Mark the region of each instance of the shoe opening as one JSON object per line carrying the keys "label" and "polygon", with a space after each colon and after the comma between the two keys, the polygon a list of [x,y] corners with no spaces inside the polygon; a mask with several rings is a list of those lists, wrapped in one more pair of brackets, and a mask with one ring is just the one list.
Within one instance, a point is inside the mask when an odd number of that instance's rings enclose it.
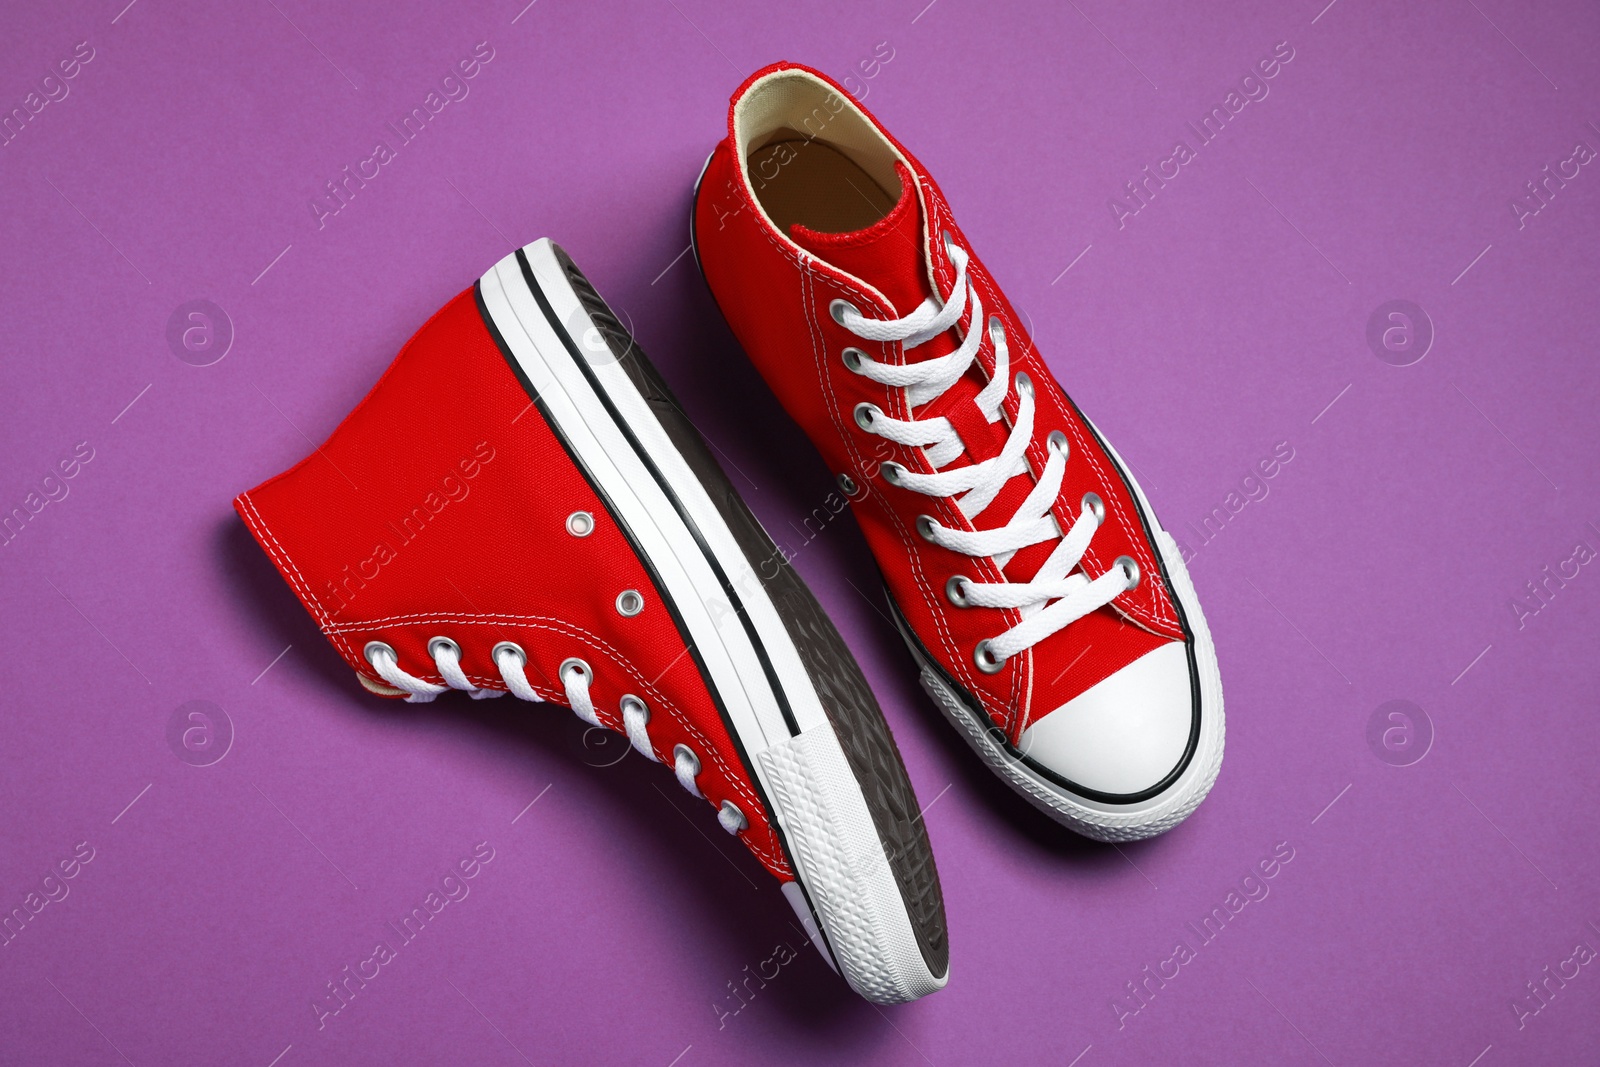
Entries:
{"label": "shoe opening", "polygon": [[796,223],[819,233],[849,233],[868,228],[890,214],[903,192],[895,167],[901,155],[847,95],[807,70],[777,70],[750,87],[737,104],[734,127],[736,146],[754,197],[775,227],[787,236]]}

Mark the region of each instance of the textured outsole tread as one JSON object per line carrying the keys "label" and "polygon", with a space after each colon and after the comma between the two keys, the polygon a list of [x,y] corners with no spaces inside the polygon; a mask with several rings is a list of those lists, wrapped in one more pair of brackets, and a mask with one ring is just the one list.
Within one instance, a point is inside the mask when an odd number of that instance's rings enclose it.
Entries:
{"label": "textured outsole tread", "polygon": [[802,660],[870,812],[882,850],[903,899],[923,959],[933,975],[946,975],[949,961],[948,929],[936,866],[913,788],[884,716],[858,664],[824,610],[743,501],[655,367],[571,258],[557,246],[554,253],[572,288],[621,367],[651,407],[658,421],[702,484],[772,600]]}

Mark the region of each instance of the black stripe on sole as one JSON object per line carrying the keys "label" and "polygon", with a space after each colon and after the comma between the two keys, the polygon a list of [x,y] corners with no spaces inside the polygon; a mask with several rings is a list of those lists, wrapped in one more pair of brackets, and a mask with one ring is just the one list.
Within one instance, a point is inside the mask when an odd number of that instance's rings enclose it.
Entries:
{"label": "black stripe on sole", "polygon": [[[474,283],[474,297],[481,318],[511,371],[568,457],[596,495],[642,565],[666,608],[716,708],[725,733],[729,738],[763,809],[772,814],[770,823],[786,863],[796,874],[796,881],[806,898],[807,907],[816,915],[815,905],[799,873],[799,868],[782,826],[754,768],[754,764],[729,715],[720,692],[688,631],[688,627],[649,556],[644,551],[632,529],[617,510],[608,494],[562,432],[547,406],[508,345],[483,300],[480,283]],[[817,927],[831,955],[833,951],[825,928],[818,922]],[[565,337],[565,330],[558,330],[558,335]]]}
{"label": "black stripe on sole", "polygon": [[[931,973],[941,977],[948,972],[948,933],[936,867],[912,786],[883,714],[857,662],[809,588],[788,563],[749,509],[654,366],[567,254],[552,244],[556,259],[586,312],[672,442],[711,499],[778,612],[804,666],[868,805],[879,841],[905,905],[920,952]],[[597,390],[604,396],[583,359],[572,353]],[[552,315],[551,326],[566,336]]]}
{"label": "black stripe on sole", "polygon": [[1154,518],[1146,513],[1131,479],[1095,427],[1057,383],[1061,396],[1099,444],[1102,452],[1123,483],[1159,571],[1159,577],[1179,618],[1189,671],[1191,698],[1190,728],[1185,747],[1176,765],[1155,785],[1131,794],[1112,794],[1081,785],[1040,764],[1010,742],[985,709],[983,704],[936,659],[909,623],[884,579],[885,596],[903,638],[915,643],[915,650],[920,658],[961,701],[1005,754],[1038,778],[1079,797],[1106,805],[1130,805],[1153,799],[1176,784],[1190,766],[1196,755],[1203,727],[1203,701],[1197,657],[1195,632],[1172,582],[1164,558],[1154,536]]}
{"label": "black stripe on sole", "polygon": [[[535,277],[524,250],[518,249],[516,256],[524,280],[546,318],[551,329],[556,334],[602,404],[694,538],[702,554],[716,576],[724,594],[742,624],[762,666],[763,671],[791,736],[798,736],[800,730],[786,693],[757,630],[725,570],[671,485],[618,410],[586,359],[578,350],[564,324],[559,320]],[[577,269],[565,255],[563,266],[570,277]]]}

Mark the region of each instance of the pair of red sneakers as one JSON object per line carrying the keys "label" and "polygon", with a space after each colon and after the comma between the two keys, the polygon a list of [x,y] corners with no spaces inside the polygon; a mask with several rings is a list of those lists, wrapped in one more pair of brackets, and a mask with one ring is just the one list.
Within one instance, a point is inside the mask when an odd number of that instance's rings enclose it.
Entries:
{"label": "pair of red sneakers", "polygon": [[[945,985],[950,953],[941,891],[918,804],[881,710],[842,638],[746,507],[646,357],[563,250],[543,239],[508,256],[435,315],[409,342],[373,390],[312,457],[236,499],[237,510],[333,644],[371,692],[423,702],[449,690],[564,704],[589,723],[622,732],[644,758],[665,764],[776,877],[822,956],[868,1000],[913,1000]],[[713,152],[697,186],[692,233],[698,262],[734,333],[840,479],[884,576],[896,621],[934,701],[998,775],[1060,823],[1099,840],[1121,841],[1157,834],[1187,817],[1215,781],[1224,741],[1221,689],[1212,643],[1177,549],[1125,465],[1061,389],[920,164],[834,82],[804,67],[782,63],[756,73],[733,96],[728,136]]]}

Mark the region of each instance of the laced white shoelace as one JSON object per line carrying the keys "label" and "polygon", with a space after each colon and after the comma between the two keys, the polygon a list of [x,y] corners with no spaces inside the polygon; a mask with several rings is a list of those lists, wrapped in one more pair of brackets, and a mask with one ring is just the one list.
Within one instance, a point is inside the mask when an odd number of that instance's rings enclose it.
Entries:
{"label": "laced white shoelace", "polygon": [[[467,691],[474,700],[505,696],[505,691],[473,687],[460,665],[460,647],[448,639],[436,638],[429,642],[429,652],[447,685],[436,685],[402,670],[392,647],[379,641],[370,643],[365,651],[369,663],[386,683],[407,693],[406,702],[427,703],[451,689]],[[558,670],[571,710],[592,727],[606,728],[596,713],[590,692],[593,675],[590,666],[579,658],[568,658]],[[529,702],[545,702],[529,683],[525,675],[526,656],[521,648],[511,642],[500,642],[491,653],[510,694]],[[633,748],[650,761],[660,763],[647,731],[651,711],[641,698],[627,693],[619,703],[626,735]],[[705,798],[696,781],[701,769],[699,757],[685,744],[677,744],[673,752],[673,769],[680,786],[697,798]],[[736,834],[747,827],[749,821],[735,803],[724,801],[716,817],[729,834]]]}
{"label": "laced white shoelace", "polygon": [[[1058,543],[1031,581],[982,583],[957,574],[946,585],[947,596],[955,605],[1022,609],[1023,620],[1003,633],[978,643],[973,660],[988,674],[999,670],[1006,660],[1110,602],[1139,583],[1139,571],[1132,558],[1120,557],[1115,566],[1093,581],[1077,568],[1105,514],[1099,496],[1087,493],[1078,517],[1064,533],[1050,511],[1060,492],[1069,451],[1065,434],[1050,434],[1047,462],[1026,499],[1003,526],[979,530],[957,530],[926,516],[918,517],[918,531],[927,541],[970,557],[994,557],[1002,567],[1018,549],[1056,539]],[[1018,396],[1017,415],[1001,452],[992,458],[947,470],[942,469],[966,452],[965,445],[948,418],[894,419],[869,402],[856,406],[855,420],[862,429],[906,447],[921,447],[934,473],[915,473],[892,461],[881,464],[880,472],[889,484],[936,498],[953,498],[960,513],[974,524],[1011,478],[1031,473],[1025,453],[1033,437],[1035,402],[1032,381],[1021,371],[1012,380],[1004,326],[996,315],[986,323],[995,354],[993,375],[974,400],[990,424],[1003,417],[1002,403],[1014,386]],[[969,370],[981,347],[984,310],[977,290],[967,277],[968,253],[945,236],[945,246],[957,273],[949,299],[942,304],[931,297],[909,315],[896,319],[868,319],[846,301],[835,301],[830,309],[836,321],[865,341],[902,342],[905,353],[956,326],[971,302],[970,327],[958,348],[944,356],[898,365],[876,361],[859,349],[847,348],[843,356],[849,369],[878,383],[904,390],[909,412],[939,398]]]}

